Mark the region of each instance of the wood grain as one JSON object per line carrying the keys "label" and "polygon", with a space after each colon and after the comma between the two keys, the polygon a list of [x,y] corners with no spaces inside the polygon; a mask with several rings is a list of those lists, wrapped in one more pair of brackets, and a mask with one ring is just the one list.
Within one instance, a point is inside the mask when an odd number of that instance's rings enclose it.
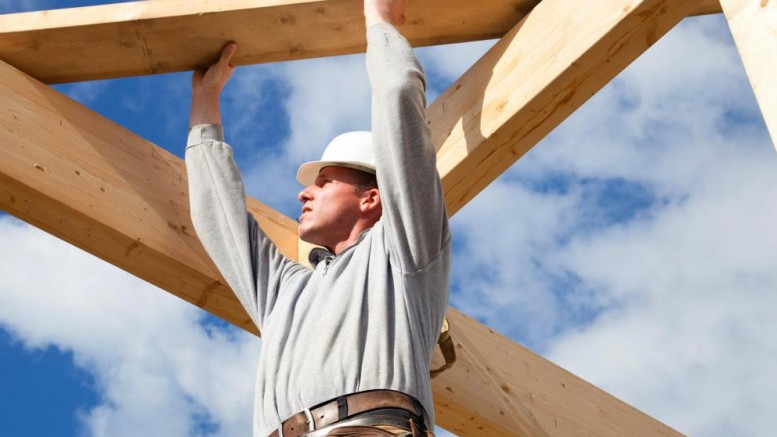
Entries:
{"label": "wood grain", "polygon": [[[194,232],[189,215],[187,178],[182,160],[75,102],[4,63],[0,65],[0,208],[30,223],[245,329],[257,332],[209,259]],[[249,207],[286,256],[297,257],[296,222],[251,198]]]}
{"label": "wood grain", "polygon": [[[0,59],[46,83],[82,81],[192,70],[210,65],[226,42],[235,40],[240,45],[232,63],[239,65],[293,60],[363,52],[366,46],[362,0],[223,0],[219,1],[187,0],[166,0],[127,3],[6,15],[0,15]],[[433,0],[414,0],[408,5],[407,22],[402,28],[403,33],[417,46],[451,43],[501,37],[540,0],[491,0],[484,2],[465,0],[446,0],[444,4]]]}

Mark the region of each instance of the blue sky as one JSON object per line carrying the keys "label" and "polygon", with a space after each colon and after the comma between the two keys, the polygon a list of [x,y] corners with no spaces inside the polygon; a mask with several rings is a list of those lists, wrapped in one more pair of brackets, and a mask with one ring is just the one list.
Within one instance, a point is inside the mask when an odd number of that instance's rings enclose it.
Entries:
{"label": "blue sky", "polygon": [[[777,158],[722,16],[689,18],[650,50],[453,218],[454,257],[452,305],[684,433],[703,436],[766,436],[777,426],[772,410],[777,403],[777,343],[772,338],[777,326],[772,310],[777,304]],[[229,327],[176,298],[5,214],[0,217],[0,420],[4,436],[236,436],[250,433],[254,372],[261,341]],[[369,91],[362,55],[239,68],[222,97],[226,130],[250,194],[292,217],[297,215],[295,171],[299,162],[317,158],[327,141],[344,130],[369,129]],[[188,123],[189,73],[56,86],[62,92],[181,157]],[[429,77],[430,102],[492,44],[483,42],[418,50]],[[0,13],[99,3],[0,0]]]}

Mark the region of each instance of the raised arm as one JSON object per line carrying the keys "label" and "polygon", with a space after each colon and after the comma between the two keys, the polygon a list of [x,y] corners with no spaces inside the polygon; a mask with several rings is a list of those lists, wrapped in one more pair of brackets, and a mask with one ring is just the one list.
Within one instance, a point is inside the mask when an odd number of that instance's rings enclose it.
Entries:
{"label": "raised arm", "polygon": [[221,125],[220,108],[220,96],[221,92],[234,71],[235,67],[229,64],[237,49],[237,44],[233,42],[226,45],[223,49],[219,60],[205,71],[195,71],[192,77],[192,102],[190,116],[190,128],[199,125]]}
{"label": "raised arm", "polygon": [[232,155],[232,148],[224,142],[219,105],[220,94],[235,68],[228,63],[238,47],[231,42],[223,50],[219,61],[205,71],[195,72],[192,81],[192,106],[190,116],[190,129],[186,151],[186,162],[189,186],[191,217],[197,234],[205,249],[256,325],[261,329],[277,298],[280,281],[289,275],[304,272],[304,267],[283,257],[275,246],[260,230],[256,221],[246,210],[245,193],[242,179]]}
{"label": "raised arm", "polygon": [[365,18],[368,29],[367,67],[372,89],[372,126],[378,179],[383,207],[382,221],[388,235],[393,253],[406,273],[422,270],[437,260],[449,244],[450,237],[445,206],[440,180],[436,170],[436,154],[425,118],[425,77],[410,45],[394,26],[404,22],[404,0],[365,0]]}

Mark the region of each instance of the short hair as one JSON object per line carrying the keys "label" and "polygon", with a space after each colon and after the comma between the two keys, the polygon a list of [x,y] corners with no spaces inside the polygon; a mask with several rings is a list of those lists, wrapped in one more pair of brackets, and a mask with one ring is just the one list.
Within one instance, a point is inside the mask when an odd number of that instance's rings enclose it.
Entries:
{"label": "short hair", "polygon": [[369,190],[374,188],[378,188],[378,184],[376,174],[370,172],[354,169],[352,169],[356,180],[354,184],[358,189],[362,191]]}

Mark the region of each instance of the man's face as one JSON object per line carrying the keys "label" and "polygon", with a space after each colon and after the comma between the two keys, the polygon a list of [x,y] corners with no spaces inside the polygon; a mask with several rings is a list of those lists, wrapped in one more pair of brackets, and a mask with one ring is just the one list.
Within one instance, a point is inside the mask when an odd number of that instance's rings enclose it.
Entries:
{"label": "man's face", "polygon": [[298,232],[300,238],[311,243],[333,249],[339,243],[348,239],[355,224],[361,216],[360,203],[362,191],[357,187],[358,179],[353,170],[349,168],[332,166],[323,168],[319,173],[314,183],[306,187],[299,193],[298,198],[302,203]]}

